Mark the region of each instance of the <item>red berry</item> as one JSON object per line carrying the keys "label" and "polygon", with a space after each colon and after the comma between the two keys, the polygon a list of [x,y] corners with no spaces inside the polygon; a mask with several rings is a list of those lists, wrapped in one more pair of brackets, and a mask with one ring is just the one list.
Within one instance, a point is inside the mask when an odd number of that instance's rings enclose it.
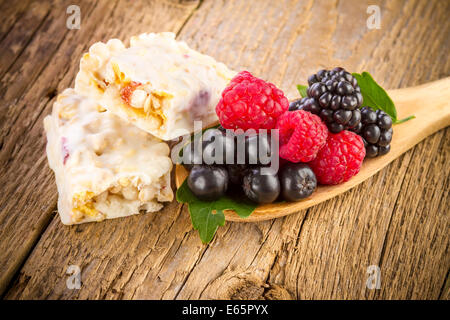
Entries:
{"label": "red berry", "polygon": [[328,134],[328,131],[326,126],[319,117],[309,112],[301,110],[295,111],[288,111],[279,117],[277,127],[279,129],[280,147],[280,157],[293,162],[308,162],[314,159],[321,148],[325,145]]}
{"label": "red berry", "polygon": [[318,181],[322,184],[338,184],[347,181],[359,172],[365,155],[365,150],[362,138],[356,134],[352,132],[344,130],[337,134],[329,134],[328,138],[324,147],[319,152],[316,158],[310,163],[311,167],[316,175]]}
{"label": "red berry", "polygon": [[222,97],[216,108],[216,112],[223,127],[227,129],[270,129],[275,128],[277,119],[282,113],[288,109],[289,103],[283,92],[274,85],[263,80],[255,77],[247,71],[242,71],[236,75],[222,93]]}

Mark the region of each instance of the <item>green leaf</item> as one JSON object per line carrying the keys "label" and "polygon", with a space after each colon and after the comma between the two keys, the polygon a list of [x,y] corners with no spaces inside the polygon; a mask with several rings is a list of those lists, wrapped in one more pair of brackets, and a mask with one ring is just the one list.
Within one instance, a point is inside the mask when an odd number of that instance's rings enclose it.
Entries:
{"label": "green leaf", "polygon": [[388,114],[391,118],[394,124],[402,123],[416,117],[412,116],[408,117],[399,121],[397,118],[397,112],[394,103],[387,93],[373,78],[368,72],[363,72],[362,74],[354,73],[352,74],[356,79],[361,89],[361,93],[363,97],[363,106],[368,106],[375,110],[382,110]]}
{"label": "green leaf", "polygon": [[242,218],[246,218],[253,212],[257,205],[241,197],[233,198],[227,195],[223,196],[218,200],[209,202],[200,200],[192,193],[187,184],[187,178],[177,191],[176,196],[177,201],[183,203],[188,203],[188,209],[190,213],[192,223],[195,230],[198,230],[200,237],[203,243],[207,243],[212,240],[218,227],[225,225],[225,219],[224,210],[233,210]]}
{"label": "green leaf", "polygon": [[192,202],[188,204],[188,208],[190,213],[192,224],[195,230],[198,230],[201,239],[203,243],[209,243],[213,238],[215,233],[219,226],[223,226],[225,223],[225,218],[224,214],[222,210],[217,210],[213,213],[213,203]]}
{"label": "green leaf", "polygon": [[307,96],[307,90],[308,86],[302,85],[297,85],[297,88],[302,98],[308,97]]}
{"label": "green leaf", "polygon": [[359,86],[360,86],[363,97],[363,105],[368,106],[375,110],[381,109],[391,116],[392,120],[395,121],[397,120],[397,114],[394,103],[383,88],[379,86],[368,72],[363,72],[362,74],[354,73],[352,74],[357,80]]}
{"label": "green leaf", "polygon": [[195,196],[189,188],[187,184],[187,179],[185,179],[185,180],[181,186],[177,189],[176,194],[176,200],[180,203],[185,203],[194,202],[196,198]]}

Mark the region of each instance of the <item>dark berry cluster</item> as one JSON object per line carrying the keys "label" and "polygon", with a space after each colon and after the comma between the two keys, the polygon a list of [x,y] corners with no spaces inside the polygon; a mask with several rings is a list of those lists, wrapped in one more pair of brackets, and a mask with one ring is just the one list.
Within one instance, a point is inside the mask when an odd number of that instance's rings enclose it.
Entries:
{"label": "dark berry cluster", "polygon": [[[269,169],[271,157],[271,137],[266,135],[232,135],[219,126],[219,130],[211,129],[204,131],[201,143],[193,141],[183,148],[182,163],[190,171],[187,182],[190,189],[199,199],[206,201],[216,200],[225,194],[231,185],[235,192],[240,189],[251,200],[258,203],[271,203],[280,197],[289,201],[296,201],[309,196],[315,190],[317,183],[315,175],[308,165],[300,163],[287,163],[278,173],[263,169]],[[239,146],[239,141],[243,141],[243,151]],[[221,145],[223,152],[217,153]]]}
{"label": "dark berry cluster", "polygon": [[366,157],[375,157],[386,154],[390,151],[390,145],[393,133],[391,117],[381,110],[374,111],[371,107],[363,107],[361,110],[361,123],[351,130],[362,137],[366,150]]}
{"label": "dark berry cluster", "polygon": [[346,129],[350,129],[355,127],[360,123],[361,115],[359,108],[362,104],[363,99],[360,88],[355,77],[342,68],[338,67],[331,70],[321,70],[308,78],[308,82],[307,97],[291,103],[289,110],[294,110],[303,109],[319,116],[326,124],[331,133],[338,133]]}

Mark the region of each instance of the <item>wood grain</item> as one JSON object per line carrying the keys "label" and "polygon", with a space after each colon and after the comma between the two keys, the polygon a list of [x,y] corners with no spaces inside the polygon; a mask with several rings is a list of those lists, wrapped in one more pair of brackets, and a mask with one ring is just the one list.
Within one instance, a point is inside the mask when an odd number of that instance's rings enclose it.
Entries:
{"label": "wood grain", "polygon": [[[432,299],[438,297],[443,287],[443,281],[446,277],[450,263],[448,236],[444,236],[450,229],[449,211],[450,169],[446,164],[450,155],[450,130],[442,131],[432,138],[427,145],[421,144],[415,151],[407,169],[405,177],[402,183],[402,189],[409,191],[399,194],[386,236],[383,255],[380,264],[382,275],[390,284],[379,291],[376,297],[383,299]],[[420,242],[427,242],[421,246]],[[432,274],[426,270],[433,270]],[[431,219],[429,214],[433,214]]]}
{"label": "wood grain", "polygon": [[[116,37],[128,41],[128,32],[135,34],[154,30],[165,26],[165,30],[178,30],[198,3],[190,1],[188,4],[151,2],[149,6],[143,3],[109,1],[78,3],[83,17],[81,29],[68,31],[65,25],[65,9],[71,2],[57,1],[55,5],[51,4],[52,10],[50,14],[53,20],[49,21],[47,27],[37,33],[6,76],[2,78],[4,103],[4,111],[0,117],[0,164],[0,181],[4,187],[0,200],[1,213],[0,218],[0,262],[0,295],[4,290],[53,216],[57,197],[53,175],[47,166],[42,122],[45,115],[50,113],[55,94],[72,84],[82,54],[94,42]],[[10,94],[7,84],[11,81],[19,83],[22,89]],[[48,48],[42,38],[53,43],[60,41],[58,50],[49,56],[54,47]],[[37,78],[26,76],[26,71],[38,67],[42,68]],[[40,56],[46,56],[47,62],[51,57],[50,64],[42,63]],[[33,60],[22,66],[32,55],[39,61]],[[123,25],[116,22],[122,20]]]}
{"label": "wood grain", "polygon": [[[0,199],[0,288],[8,288],[4,297],[8,299],[88,299],[104,298],[109,299],[286,298],[308,299],[315,298],[448,298],[446,282],[449,267],[448,210],[448,174],[448,129],[438,132],[406,153],[374,176],[346,193],[309,209],[275,220],[248,224],[230,223],[219,229],[213,242],[203,246],[192,226],[185,206],[172,202],[158,213],[65,228],[51,213],[57,197],[52,175],[45,163],[41,118],[49,112],[52,99],[51,88],[59,90],[71,84],[77,68],[77,60],[92,42],[118,36],[123,39],[144,30],[180,30],[179,37],[193,47],[215,57],[236,69],[247,69],[279,86],[292,98],[296,98],[295,85],[320,68],[340,65],[354,71],[368,70],[384,87],[395,88],[412,86],[449,76],[450,3],[446,1],[259,1],[257,7],[248,1],[222,1],[206,0],[201,2],[152,2],[147,6],[134,1],[98,2],[91,10],[92,22],[78,33],[68,32],[53,49],[52,64],[43,65],[39,72],[31,71],[30,65],[12,67],[10,75],[25,81],[7,90],[10,103],[5,117],[1,119],[0,182],[5,190]],[[367,9],[368,4],[379,4],[383,20],[379,31],[366,29]],[[82,272],[81,290],[69,290],[66,285],[68,265],[80,265]],[[381,267],[381,290],[366,289],[367,269],[371,264]],[[18,61],[24,64],[38,63],[30,57]],[[21,67],[33,77],[19,77]]]}
{"label": "wood grain", "polygon": [[1,44],[4,49],[0,55],[0,76],[2,77],[20,55],[27,46],[29,42],[44,22],[50,10],[50,3],[47,2],[43,3],[32,2],[22,16],[21,14],[15,22],[15,27],[13,28],[6,34],[4,39],[2,39]]}
{"label": "wood grain", "polygon": [[[0,293],[2,293],[36,241],[51,219],[57,197],[55,195],[54,180],[47,166],[45,156],[42,152],[45,145],[45,139],[43,135],[42,120],[45,106],[48,114],[50,107],[48,103],[52,97],[48,93],[56,88],[58,79],[65,75],[61,72],[70,60],[70,55],[65,59],[57,59],[56,68],[51,73],[43,62],[41,57],[50,55],[59,41],[63,40],[67,30],[64,26],[64,15],[60,14],[65,11],[64,3],[59,1],[55,4],[51,4],[52,10],[51,16],[55,19],[62,17],[62,21],[48,21],[34,37],[2,79],[0,87],[3,102],[0,120],[1,147],[0,152],[0,179],[3,190],[0,200],[1,213],[0,217],[1,257],[0,261],[4,261],[0,267]],[[15,90],[20,87],[8,89],[8,85],[10,81],[19,83],[22,90]],[[34,71],[34,76],[26,73],[34,68],[44,68],[41,73]],[[7,90],[13,90],[20,96],[6,96]],[[31,57],[39,58],[39,61],[31,61],[23,66],[24,62]],[[52,37],[42,42],[41,38],[49,38],[47,31],[52,32]],[[68,48],[59,46],[63,50]],[[28,87],[27,92],[22,91]],[[84,12],[89,13],[88,8]]]}
{"label": "wood grain", "polygon": [[16,24],[22,15],[27,11],[28,7],[31,3],[31,1],[25,0],[17,3],[13,5],[8,1],[3,1],[0,5],[0,14],[2,19],[2,23],[0,25],[0,42],[6,37]]}

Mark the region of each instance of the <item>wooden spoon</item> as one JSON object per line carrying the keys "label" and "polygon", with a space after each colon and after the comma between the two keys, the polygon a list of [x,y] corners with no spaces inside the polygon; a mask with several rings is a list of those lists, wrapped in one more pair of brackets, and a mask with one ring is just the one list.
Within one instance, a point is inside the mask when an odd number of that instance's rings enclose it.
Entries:
{"label": "wooden spoon", "polygon": [[[398,120],[414,114],[416,118],[394,126],[394,132],[391,144],[391,150],[387,155],[365,160],[359,173],[347,182],[333,186],[318,186],[317,190],[308,198],[298,202],[276,203],[258,206],[250,216],[244,219],[239,217],[233,210],[225,211],[226,221],[254,222],[272,219],[288,215],[313,206],[338,195],[354,187],[372,176],[395,159],[425,138],[450,124],[450,77],[415,87],[387,91],[397,107]],[[175,178],[177,188],[181,185],[188,175],[187,170],[181,165],[176,165]]]}

